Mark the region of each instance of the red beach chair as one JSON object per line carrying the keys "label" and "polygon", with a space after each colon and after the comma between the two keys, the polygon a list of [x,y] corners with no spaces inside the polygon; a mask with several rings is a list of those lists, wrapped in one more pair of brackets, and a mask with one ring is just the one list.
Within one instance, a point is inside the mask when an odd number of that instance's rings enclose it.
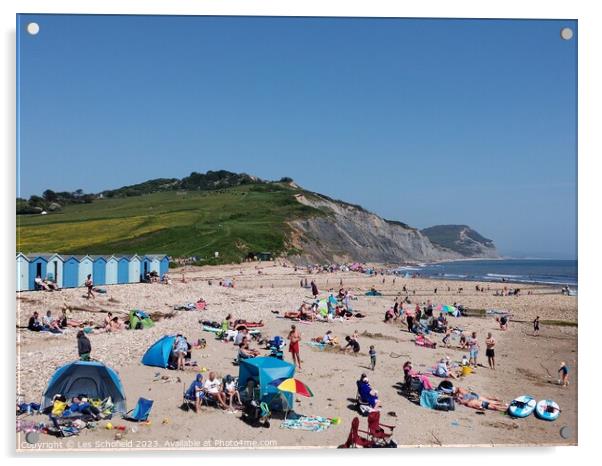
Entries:
{"label": "red beach chair", "polygon": [[[368,433],[371,439],[375,443],[388,443],[392,436],[395,426],[380,424],[380,411],[372,411],[368,416]],[[384,428],[388,429],[387,433]]]}
{"label": "red beach chair", "polygon": [[371,448],[375,446],[373,441],[368,438],[360,436],[360,433],[367,434],[369,435],[369,432],[363,431],[359,429],[359,418],[355,417],[352,422],[350,432],[347,440],[345,444],[339,446],[339,448],[356,448],[360,447],[365,448]]}

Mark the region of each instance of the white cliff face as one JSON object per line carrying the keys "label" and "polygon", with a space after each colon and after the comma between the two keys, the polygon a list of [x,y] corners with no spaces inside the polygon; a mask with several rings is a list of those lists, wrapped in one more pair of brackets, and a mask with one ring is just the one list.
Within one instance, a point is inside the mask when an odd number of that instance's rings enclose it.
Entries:
{"label": "white cliff face", "polygon": [[390,263],[450,260],[462,257],[460,254],[433,244],[429,239],[418,230],[385,220],[377,215],[354,206],[315,196],[307,196],[300,194],[295,197],[301,203],[325,211],[327,215],[289,222],[294,232],[296,247],[304,251],[299,259],[312,262],[321,261],[353,261]]}

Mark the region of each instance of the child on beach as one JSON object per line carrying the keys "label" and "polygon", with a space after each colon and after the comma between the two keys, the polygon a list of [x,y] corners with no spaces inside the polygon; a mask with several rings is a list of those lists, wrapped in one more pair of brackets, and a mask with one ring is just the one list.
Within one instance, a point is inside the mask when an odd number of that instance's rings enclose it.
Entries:
{"label": "child on beach", "polygon": [[538,336],[539,335],[540,327],[540,317],[538,316],[536,316],[535,321],[534,319],[533,324],[534,336]]}
{"label": "child on beach", "polygon": [[374,345],[371,345],[369,349],[370,362],[371,370],[373,371],[375,370],[376,360],[376,351],[374,347]]}
{"label": "child on beach", "polygon": [[448,348],[452,345],[449,344],[449,340],[451,336],[452,330],[449,326],[446,330],[445,335],[442,340],[442,344],[447,348]]}
{"label": "child on beach", "polygon": [[468,341],[468,345],[470,356],[470,361],[474,368],[475,367],[477,366],[477,360],[479,348],[479,344],[477,338],[477,333],[472,331],[472,335]]}
{"label": "child on beach", "polygon": [[561,379],[559,379],[559,384],[562,384],[563,387],[568,387],[569,382],[568,373],[568,367],[564,361],[562,361],[558,372],[561,377]]}

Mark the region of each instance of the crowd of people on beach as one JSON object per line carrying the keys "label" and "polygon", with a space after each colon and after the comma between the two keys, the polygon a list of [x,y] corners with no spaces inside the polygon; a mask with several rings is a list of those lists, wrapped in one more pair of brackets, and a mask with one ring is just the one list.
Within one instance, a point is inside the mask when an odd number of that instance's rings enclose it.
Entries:
{"label": "crowd of people on beach", "polygon": [[[416,290],[410,290],[403,283],[401,291],[384,311],[384,322],[409,333],[417,345],[427,348],[461,349],[466,353],[456,362],[448,356],[435,359],[433,367],[425,371],[416,371],[411,361],[405,361],[400,373],[405,387],[419,386],[421,390],[436,390],[430,378],[453,382],[452,387],[447,393],[457,404],[480,411],[506,411],[509,405],[497,397],[486,395],[455,385],[477,370],[485,369],[496,370],[496,356],[497,342],[490,330],[485,337],[473,330],[469,331],[460,326],[464,308],[455,301],[445,312],[430,299],[420,303],[415,301]],[[297,309],[274,313],[274,318],[284,318],[293,321],[285,338],[290,360],[298,373],[303,373],[305,364],[301,356],[302,344],[306,343],[343,354],[367,358],[368,368],[372,373],[378,370],[378,352],[375,345],[365,345],[368,354],[361,352],[362,336],[357,331],[336,333],[330,327],[333,322],[356,322],[366,316],[356,309],[358,297],[344,286],[341,277],[338,292],[331,288],[325,293],[320,291],[316,279],[305,277],[299,280],[299,286],[311,292],[311,299],[303,300]],[[27,328],[34,332],[64,333],[67,328],[76,328],[77,353],[80,360],[87,361],[92,360],[92,344],[88,335],[95,331],[114,333],[127,328],[127,322],[108,311],[100,325],[68,318],[69,308],[64,308],[60,316],[56,319],[49,310],[41,319],[37,311],[30,316]],[[266,324],[262,321],[253,322],[227,314],[219,324],[217,338],[233,344],[236,362],[263,356],[285,357],[281,346],[255,332]],[[200,414],[203,403],[212,404],[225,411],[236,412],[244,407],[236,378],[228,374],[221,378],[215,370],[205,374],[197,373],[184,394],[185,398],[193,402],[196,412]],[[200,342],[193,346],[182,333],[176,333],[170,355],[169,368],[180,371],[197,367],[191,359],[192,349],[202,347]],[[362,373],[356,383],[358,403],[370,411],[383,409],[383,403],[366,372]],[[309,274],[319,274],[353,270],[350,265],[310,266],[305,271]],[[322,322],[322,331],[306,340],[297,324]],[[569,385],[569,367],[563,361],[558,371],[559,384],[565,387]],[[144,279],[150,283],[172,284],[166,273],[161,280],[151,273]],[[88,299],[95,299],[92,276],[88,275],[85,284]],[[520,296],[520,289],[495,290],[495,296]],[[383,283],[389,272],[355,267],[356,271],[382,276]],[[508,329],[509,314],[495,317],[502,331]],[[223,279],[218,282],[221,287],[235,288],[234,279]],[[538,315],[533,322],[533,335],[539,335],[541,322]],[[477,293],[489,292],[491,287],[475,285]],[[488,366],[483,365],[479,357],[483,345]],[[371,287],[366,296],[382,296],[375,288]],[[436,287],[432,292],[438,299],[440,288]],[[41,281],[42,285],[52,290],[51,284]],[[462,294],[464,290],[459,286],[456,294]],[[400,275],[393,273],[393,282]],[[186,282],[182,273],[182,282]]]}

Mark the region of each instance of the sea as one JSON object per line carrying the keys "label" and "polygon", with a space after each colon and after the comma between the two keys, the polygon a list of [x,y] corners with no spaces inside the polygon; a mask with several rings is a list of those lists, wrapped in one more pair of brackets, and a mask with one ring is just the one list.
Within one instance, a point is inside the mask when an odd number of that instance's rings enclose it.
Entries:
{"label": "sea", "polygon": [[578,284],[577,276],[578,272],[577,260],[525,259],[502,259],[498,260],[467,260],[416,265],[417,266],[402,266],[395,270],[407,276],[419,275],[423,277],[451,280],[460,280],[486,282],[506,282],[570,286],[576,288]]}

